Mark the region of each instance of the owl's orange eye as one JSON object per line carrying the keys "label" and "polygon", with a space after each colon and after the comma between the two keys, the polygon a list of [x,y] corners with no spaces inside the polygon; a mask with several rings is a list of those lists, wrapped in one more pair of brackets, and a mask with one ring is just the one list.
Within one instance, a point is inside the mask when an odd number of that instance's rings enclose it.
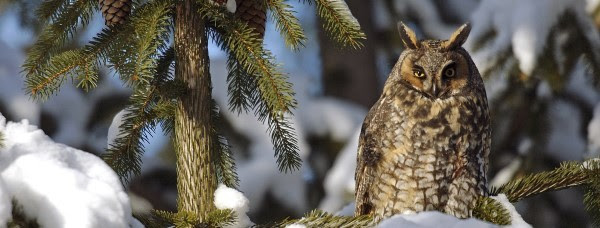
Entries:
{"label": "owl's orange eye", "polygon": [[423,68],[415,67],[413,69],[413,75],[418,78],[421,78],[425,77],[424,71],[421,69]]}

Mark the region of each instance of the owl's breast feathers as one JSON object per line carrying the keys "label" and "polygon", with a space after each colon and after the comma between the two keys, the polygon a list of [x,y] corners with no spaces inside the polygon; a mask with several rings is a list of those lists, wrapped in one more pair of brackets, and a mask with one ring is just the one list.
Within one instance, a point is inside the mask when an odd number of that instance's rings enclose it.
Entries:
{"label": "owl's breast feathers", "polygon": [[477,196],[487,194],[487,182],[485,173],[487,168],[487,155],[489,151],[489,119],[485,94],[476,90],[444,99],[428,99],[418,92],[399,85],[394,92],[386,91],[369,112],[364,122],[359,143],[359,150],[356,174],[356,215],[373,214],[376,220],[400,213],[412,213],[427,210],[437,210],[451,214],[461,218],[469,217]]}

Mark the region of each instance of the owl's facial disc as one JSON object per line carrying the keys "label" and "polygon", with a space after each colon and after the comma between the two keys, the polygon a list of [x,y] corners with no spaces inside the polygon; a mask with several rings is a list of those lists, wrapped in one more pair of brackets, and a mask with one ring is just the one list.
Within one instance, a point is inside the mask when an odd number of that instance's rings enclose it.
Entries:
{"label": "owl's facial disc", "polygon": [[406,57],[401,64],[400,73],[401,80],[410,87],[415,90],[420,92],[425,96],[431,99],[445,99],[464,90],[468,80],[468,64],[465,58],[457,52],[430,52],[426,53],[415,51]]}

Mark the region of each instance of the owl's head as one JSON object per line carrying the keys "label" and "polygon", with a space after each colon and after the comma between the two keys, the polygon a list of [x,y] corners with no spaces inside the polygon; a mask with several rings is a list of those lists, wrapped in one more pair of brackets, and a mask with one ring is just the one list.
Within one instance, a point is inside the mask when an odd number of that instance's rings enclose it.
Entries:
{"label": "owl's head", "polygon": [[418,40],[414,32],[401,21],[398,25],[398,29],[403,43],[406,48],[400,57],[392,72],[390,80],[399,82],[415,90],[432,99],[444,99],[462,92],[469,87],[469,83],[477,79],[473,78],[475,69],[471,69],[473,65],[469,54],[461,47],[468,37],[470,30],[470,26],[468,23],[463,25],[454,32],[448,40]]}

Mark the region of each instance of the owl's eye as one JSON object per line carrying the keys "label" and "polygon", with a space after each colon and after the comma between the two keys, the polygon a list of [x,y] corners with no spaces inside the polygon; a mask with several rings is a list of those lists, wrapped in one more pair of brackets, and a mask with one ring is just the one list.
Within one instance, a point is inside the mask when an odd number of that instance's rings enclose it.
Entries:
{"label": "owl's eye", "polygon": [[413,67],[413,75],[418,78],[422,78],[425,77],[425,74],[422,68],[418,67]]}
{"label": "owl's eye", "polygon": [[443,76],[447,78],[450,78],[455,76],[456,75],[456,71],[453,65],[446,67],[446,69],[444,69]]}

